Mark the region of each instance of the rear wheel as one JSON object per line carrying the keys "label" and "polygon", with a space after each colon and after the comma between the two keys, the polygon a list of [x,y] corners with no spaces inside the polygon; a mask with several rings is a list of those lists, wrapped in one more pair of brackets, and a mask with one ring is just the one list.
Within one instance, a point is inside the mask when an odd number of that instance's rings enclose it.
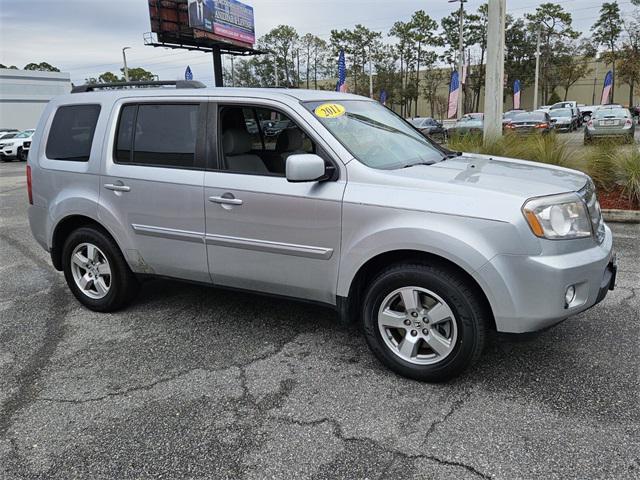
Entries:
{"label": "rear wheel", "polygon": [[484,346],[488,316],[478,291],[456,272],[445,267],[416,264],[399,264],[381,272],[369,286],[364,300],[363,313],[365,337],[369,346],[378,359],[389,368],[399,374],[412,379],[435,382],[448,380],[460,374],[478,359]]}
{"label": "rear wheel", "polygon": [[63,266],[65,278],[69,287],[77,299],[89,309],[102,312],[111,312],[123,307],[134,297],[138,290],[139,285],[137,280],[129,268],[117,245],[110,237],[98,229],[89,227],[82,227],[71,233],[67,239],[63,248]]}

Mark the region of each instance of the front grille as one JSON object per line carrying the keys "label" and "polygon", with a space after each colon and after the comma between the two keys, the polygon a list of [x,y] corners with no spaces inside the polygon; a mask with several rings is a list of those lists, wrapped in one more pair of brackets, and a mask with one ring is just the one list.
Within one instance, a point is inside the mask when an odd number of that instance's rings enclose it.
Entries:
{"label": "front grille", "polygon": [[599,202],[598,202],[594,184],[590,179],[586,186],[579,191],[578,193],[582,198],[586,205],[591,222],[593,231],[596,239],[601,244],[605,237],[605,226]]}

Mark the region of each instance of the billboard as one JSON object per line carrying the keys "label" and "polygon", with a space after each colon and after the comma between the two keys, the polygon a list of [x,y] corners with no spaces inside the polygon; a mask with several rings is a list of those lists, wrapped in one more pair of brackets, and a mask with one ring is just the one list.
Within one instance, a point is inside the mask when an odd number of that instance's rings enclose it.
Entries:
{"label": "billboard", "polygon": [[224,38],[251,45],[255,43],[255,33],[253,8],[236,0],[188,0],[189,26],[194,29],[203,30]]}

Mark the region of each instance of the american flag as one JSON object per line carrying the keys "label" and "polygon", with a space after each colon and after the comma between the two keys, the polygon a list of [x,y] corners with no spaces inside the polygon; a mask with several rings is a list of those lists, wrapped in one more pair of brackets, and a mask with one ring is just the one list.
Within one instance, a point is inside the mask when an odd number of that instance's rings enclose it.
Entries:
{"label": "american flag", "polygon": [[185,81],[186,79],[188,81],[193,80],[193,74],[191,68],[190,70],[190,66],[187,66],[185,72]]}
{"label": "american flag", "polygon": [[601,103],[602,105],[607,104],[611,101],[609,99],[612,87],[613,81],[613,74],[611,70],[607,72],[605,78],[604,85],[602,93]]}
{"label": "american flag", "polygon": [[341,92],[347,92],[346,77],[346,64],[344,51],[345,50],[341,49],[339,54],[338,65],[338,81],[336,87],[336,91]]}
{"label": "american flag", "polygon": [[516,109],[520,109],[521,89],[520,82],[519,80],[515,80],[514,85],[513,104],[513,108]]}
{"label": "american flag", "polygon": [[458,98],[460,90],[458,71],[454,71],[451,76],[450,87],[449,92],[448,113],[447,117],[452,118],[456,115],[457,111]]}

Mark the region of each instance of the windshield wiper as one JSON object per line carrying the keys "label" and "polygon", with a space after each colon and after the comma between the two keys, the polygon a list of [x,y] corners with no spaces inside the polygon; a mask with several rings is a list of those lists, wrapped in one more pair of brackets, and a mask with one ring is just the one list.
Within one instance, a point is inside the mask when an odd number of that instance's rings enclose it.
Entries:
{"label": "windshield wiper", "polygon": [[415,163],[407,164],[401,167],[404,169],[404,168],[408,168],[420,165],[426,166],[430,166],[435,164],[438,162],[434,161],[429,161],[425,162],[419,162]]}

